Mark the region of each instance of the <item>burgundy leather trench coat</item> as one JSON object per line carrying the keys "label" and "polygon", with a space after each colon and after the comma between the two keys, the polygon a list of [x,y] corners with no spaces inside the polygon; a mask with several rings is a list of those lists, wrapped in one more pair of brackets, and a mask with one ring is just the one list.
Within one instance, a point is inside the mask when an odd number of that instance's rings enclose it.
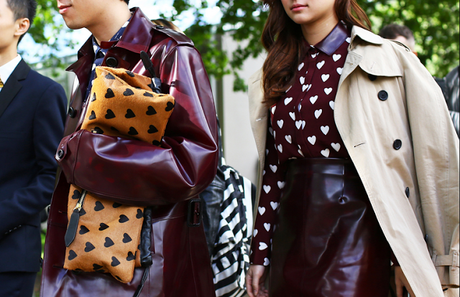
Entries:
{"label": "burgundy leather trench coat", "polygon": [[[202,226],[189,226],[187,219],[189,200],[197,196],[212,181],[216,171],[218,153],[216,115],[210,84],[199,54],[189,39],[183,35],[153,24],[139,9],[134,9],[132,19],[118,43],[108,51],[102,65],[127,69],[149,76],[140,59],[140,50],[149,53],[156,72],[162,82],[162,92],[171,94],[176,100],[176,105],[169,121],[160,147],[138,141],[91,133],[85,130],[77,130],[83,104],[81,93],[85,95],[94,55],[90,38],[78,52],[78,61],[67,69],[76,73],[79,83],[72,92],[64,137],[58,149],[57,158],[63,170],[59,177],[51,204],[45,248],[41,293],[41,297],[68,296],[97,296],[128,297],[132,296],[141,280],[145,268],[136,268],[133,280],[126,284],[120,283],[109,275],[98,273],[76,273],[62,269],[65,255],[64,235],[67,227],[67,195],[70,182],[100,196],[125,204],[153,206],[151,250],[153,254],[153,264],[140,296],[180,296],[201,297],[214,296],[212,275],[204,232]],[[102,172],[94,169],[102,167]]]}

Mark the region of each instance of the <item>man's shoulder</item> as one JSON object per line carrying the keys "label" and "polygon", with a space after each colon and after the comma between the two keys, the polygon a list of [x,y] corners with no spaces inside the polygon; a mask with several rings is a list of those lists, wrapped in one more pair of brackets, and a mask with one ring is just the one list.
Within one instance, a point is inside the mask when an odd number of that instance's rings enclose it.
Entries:
{"label": "man's shoulder", "polygon": [[155,31],[156,31],[165,35],[173,40],[174,40],[177,45],[185,45],[194,46],[193,41],[184,34],[182,33],[166,27],[158,25],[153,25],[154,32]]}

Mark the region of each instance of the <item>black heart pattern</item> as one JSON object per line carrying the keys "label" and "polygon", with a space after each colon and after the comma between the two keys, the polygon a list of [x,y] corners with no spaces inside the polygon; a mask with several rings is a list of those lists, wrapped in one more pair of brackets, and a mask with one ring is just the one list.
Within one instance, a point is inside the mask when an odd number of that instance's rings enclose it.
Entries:
{"label": "black heart pattern", "polygon": [[128,134],[131,135],[138,135],[138,132],[137,131],[134,127],[130,127]]}
{"label": "black heart pattern", "polygon": [[120,215],[119,220],[120,223],[124,223],[130,220],[129,219],[126,215],[121,214],[123,215]]}
{"label": "black heart pattern", "polygon": [[153,108],[155,107],[149,106],[148,105],[148,109],[146,113],[148,115],[155,115],[157,113],[155,109]]}
{"label": "black heart pattern", "polygon": [[96,101],[96,93],[93,93],[91,101],[92,102]]}
{"label": "black heart pattern", "polygon": [[150,125],[149,128],[148,133],[151,134],[158,132],[158,130],[154,125]]}
{"label": "black heart pattern", "polygon": [[80,199],[81,195],[81,194],[78,190],[74,190],[72,197],[72,199]]}
{"label": "black heart pattern", "polygon": [[148,92],[145,92],[143,95],[146,97],[153,97],[153,94]]}
{"label": "black heart pattern", "polygon": [[70,250],[69,253],[68,260],[72,260],[76,258],[77,256],[78,255],[74,252],[76,251]]}
{"label": "black heart pattern", "polygon": [[160,146],[161,143],[159,141],[155,140],[153,140],[152,143],[154,145]]}
{"label": "black heart pattern", "polygon": [[100,201],[96,201],[95,204],[94,210],[96,211],[100,211],[100,210],[104,209],[104,206]]}
{"label": "black heart pattern", "polygon": [[95,249],[94,245],[89,242],[86,242],[84,251],[87,252],[89,252]]}
{"label": "black heart pattern", "polygon": [[122,280],[119,276],[115,275],[114,277],[120,281],[122,281]]}
{"label": "black heart pattern", "polygon": [[99,231],[102,231],[108,228],[109,228],[109,226],[103,223],[100,223],[100,226]]}
{"label": "black heart pattern", "polygon": [[112,80],[116,78],[110,73],[106,73],[108,74],[104,77],[107,79],[111,79]]}
{"label": "black heart pattern", "polygon": [[115,117],[115,116],[114,112],[110,109],[107,109],[107,111],[105,117],[107,119],[111,119]]}
{"label": "black heart pattern", "polygon": [[115,97],[115,95],[112,89],[110,88],[108,88],[106,94],[105,93],[105,98],[107,98],[107,99]]}
{"label": "black heart pattern", "polygon": [[104,246],[107,248],[114,245],[114,242],[108,237],[106,237],[105,240]]}
{"label": "black heart pattern", "polygon": [[165,111],[169,111],[173,109],[174,107],[174,103],[170,102],[167,102],[167,107],[166,105]]}
{"label": "black heart pattern", "polygon": [[113,208],[117,208],[123,205],[119,203],[114,202],[116,203],[113,203]]}
{"label": "black heart pattern", "polygon": [[94,127],[91,131],[92,133],[99,134],[104,134],[104,131],[99,127]]}
{"label": "black heart pattern", "polygon": [[130,109],[127,109],[127,111],[125,115],[126,118],[131,118],[135,117],[135,116],[134,112]]}
{"label": "black heart pattern", "polygon": [[96,115],[94,111],[91,111],[91,113],[88,119],[91,120],[92,120],[96,119]]}
{"label": "black heart pattern", "polygon": [[86,214],[86,212],[82,207],[79,213],[80,216],[82,216]]}
{"label": "black heart pattern", "polygon": [[124,233],[122,242],[125,243],[127,243],[133,240],[132,239],[127,233]]}
{"label": "black heart pattern", "polygon": [[100,269],[104,267],[102,266],[97,264],[93,264],[93,270],[96,271],[100,270]]}
{"label": "black heart pattern", "polygon": [[128,261],[136,260],[135,259],[135,254],[134,254],[130,251],[129,250],[128,255],[126,259]]}
{"label": "black heart pattern", "polygon": [[126,72],[129,76],[134,77],[135,77],[134,73],[128,70]]}
{"label": "black heart pattern", "polygon": [[119,130],[117,128],[113,127],[109,128],[114,131],[119,132]]}
{"label": "black heart pattern", "polygon": [[134,93],[131,89],[127,88],[123,93],[124,96],[129,96],[134,95]]}
{"label": "black heart pattern", "polygon": [[136,219],[137,217],[137,219],[141,219],[143,216],[143,211],[141,209],[137,209]]}
{"label": "black heart pattern", "polygon": [[86,226],[82,225],[81,224],[79,234],[83,235],[84,234],[88,233],[89,231],[89,230]]}
{"label": "black heart pattern", "polygon": [[112,259],[111,266],[114,267],[118,266],[120,264],[119,260],[115,257],[113,255]]}

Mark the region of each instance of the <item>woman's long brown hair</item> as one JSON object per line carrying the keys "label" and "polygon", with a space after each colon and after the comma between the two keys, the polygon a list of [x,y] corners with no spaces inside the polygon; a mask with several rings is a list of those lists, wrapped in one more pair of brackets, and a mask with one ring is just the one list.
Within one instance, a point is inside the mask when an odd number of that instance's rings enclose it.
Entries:
{"label": "woman's long brown hair", "polygon": [[[263,66],[263,75],[264,103],[271,105],[277,102],[292,83],[295,78],[295,69],[300,62],[304,54],[302,46],[304,39],[300,25],[292,21],[286,13],[280,0],[264,0],[264,3],[268,5],[270,9],[269,15],[262,34],[262,43],[268,54]],[[354,25],[370,30],[371,26],[369,19],[365,13],[354,0],[336,0],[334,7],[338,19],[344,22],[349,29]]]}

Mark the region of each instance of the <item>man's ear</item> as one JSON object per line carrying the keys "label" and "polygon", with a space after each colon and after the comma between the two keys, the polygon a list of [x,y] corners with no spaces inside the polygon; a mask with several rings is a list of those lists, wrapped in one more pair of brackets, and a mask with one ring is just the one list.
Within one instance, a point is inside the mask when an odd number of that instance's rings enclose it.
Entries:
{"label": "man's ear", "polygon": [[20,37],[20,36],[25,34],[28,30],[30,26],[30,22],[28,18],[20,18],[15,21],[16,26],[15,35],[16,36]]}

